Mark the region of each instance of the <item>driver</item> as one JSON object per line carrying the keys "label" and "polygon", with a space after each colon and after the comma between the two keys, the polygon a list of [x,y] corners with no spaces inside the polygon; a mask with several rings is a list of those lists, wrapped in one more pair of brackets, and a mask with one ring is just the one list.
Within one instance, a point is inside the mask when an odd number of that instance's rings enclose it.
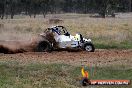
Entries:
{"label": "driver", "polygon": [[58,27],[54,27],[53,26],[52,31],[58,34],[59,35],[61,35],[61,32]]}
{"label": "driver", "polygon": [[62,26],[54,26],[56,27],[52,27],[52,31],[58,34],[59,35],[71,36],[70,35],[66,30],[63,29],[66,29]]}

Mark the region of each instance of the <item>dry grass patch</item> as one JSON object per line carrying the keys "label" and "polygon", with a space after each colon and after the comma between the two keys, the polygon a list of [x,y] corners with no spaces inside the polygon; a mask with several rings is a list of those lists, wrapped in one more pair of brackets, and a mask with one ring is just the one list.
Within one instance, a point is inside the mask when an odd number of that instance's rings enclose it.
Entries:
{"label": "dry grass patch", "polygon": [[[90,18],[89,15],[81,14],[57,14],[53,15],[47,15],[47,18],[44,19],[39,17],[35,19],[26,17],[21,19],[19,18],[20,19],[9,20],[11,19],[6,20],[2,20],[1,19],[0,24],[4,24],[4,28],[3,25],[0,29],[1,33],[0,34],[0,40],[10,39],[13,36],[12,40],[16,35],[18,38],[19,39],[24,39],[26,35],[26,38],[31,38],[31,36],[35,35],[42,32],[48,27],[50,27],[54,25],[63,25],[67,27],[68,31],[72,32],[70,33],[74,35],[75,35],[76,32],[80,33],[84,35],[84,37],[93,39],[94,44],[95,42],[96,48],[101,48],[99,45],[103,46],[101,45],[108,46],[105,48],[109,48],[109,44],[113,43],[114,46],[115,44],[115,48],[132,48],[132,27],[131,22],[132,24],[132,18],[122,18],[118,17],[114,18],[105,18],[107,19],[99,18]],[[53,18],[54,19],[62,19],[63,21],[64,22],[57,23],[53,24],[55,23],[50,24],[48,21]],[[5,37],[10,37],[8,38]],[[122,46],[120,47],[117,46]]]}

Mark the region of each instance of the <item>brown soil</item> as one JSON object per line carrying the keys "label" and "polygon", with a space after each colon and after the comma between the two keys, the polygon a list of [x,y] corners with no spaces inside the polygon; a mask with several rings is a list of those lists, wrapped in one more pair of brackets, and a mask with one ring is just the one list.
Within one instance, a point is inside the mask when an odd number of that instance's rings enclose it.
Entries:
{"label": "brown soil", "polygon": [[41,63],[57,63],[57,62],[69,64],[74,65],[81,65],[98,66],[105,66],[114,65],[112,66],[119,65],[123,65],[127,66],[132,67],[132,50],[97,50],[94,52],[90,52],[82,51],[76,52],[60,51],[55,51],[51,53],[42,52],[40,53],[34,52],[30,52],[14,54],[0,54],[0,61],[12,61],[16,60],[14,61],[19,61],[21,64],[38,62]]}

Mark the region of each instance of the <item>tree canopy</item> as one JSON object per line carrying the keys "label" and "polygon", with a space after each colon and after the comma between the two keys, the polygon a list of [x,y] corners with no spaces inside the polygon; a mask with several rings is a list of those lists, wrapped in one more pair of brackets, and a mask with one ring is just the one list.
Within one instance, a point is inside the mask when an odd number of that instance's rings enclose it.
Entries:
{"label": "tree canopy", "polygon": [[32,14],[35,18],[37,14],[43,14],[45,18],[46,13],[47,14],[48,13],[80,13],[88,14],[86,13],[98,13],[104,16],[108,10],[114,10],[115,12],[119,12],[119,11],[123,12],[128,11],[132,11],[131,9],[132,5],[132,0],[0,0],[0,15],[1,19],[3,19],[5,15],[6,19],[10,14],[12,19],[15,14],[22,14],[29,15],[31,18]]}

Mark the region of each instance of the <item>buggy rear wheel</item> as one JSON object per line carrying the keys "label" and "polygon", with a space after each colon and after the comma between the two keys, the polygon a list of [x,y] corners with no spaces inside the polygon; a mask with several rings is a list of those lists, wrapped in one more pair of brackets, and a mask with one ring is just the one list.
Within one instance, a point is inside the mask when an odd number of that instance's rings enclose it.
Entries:
{"label": "buggy rear wheel", "polygon": [[51,51],[51,44],[49,42],[45,41],[41,41],[38,45],[37,48],[37,52],[47,52]]}

